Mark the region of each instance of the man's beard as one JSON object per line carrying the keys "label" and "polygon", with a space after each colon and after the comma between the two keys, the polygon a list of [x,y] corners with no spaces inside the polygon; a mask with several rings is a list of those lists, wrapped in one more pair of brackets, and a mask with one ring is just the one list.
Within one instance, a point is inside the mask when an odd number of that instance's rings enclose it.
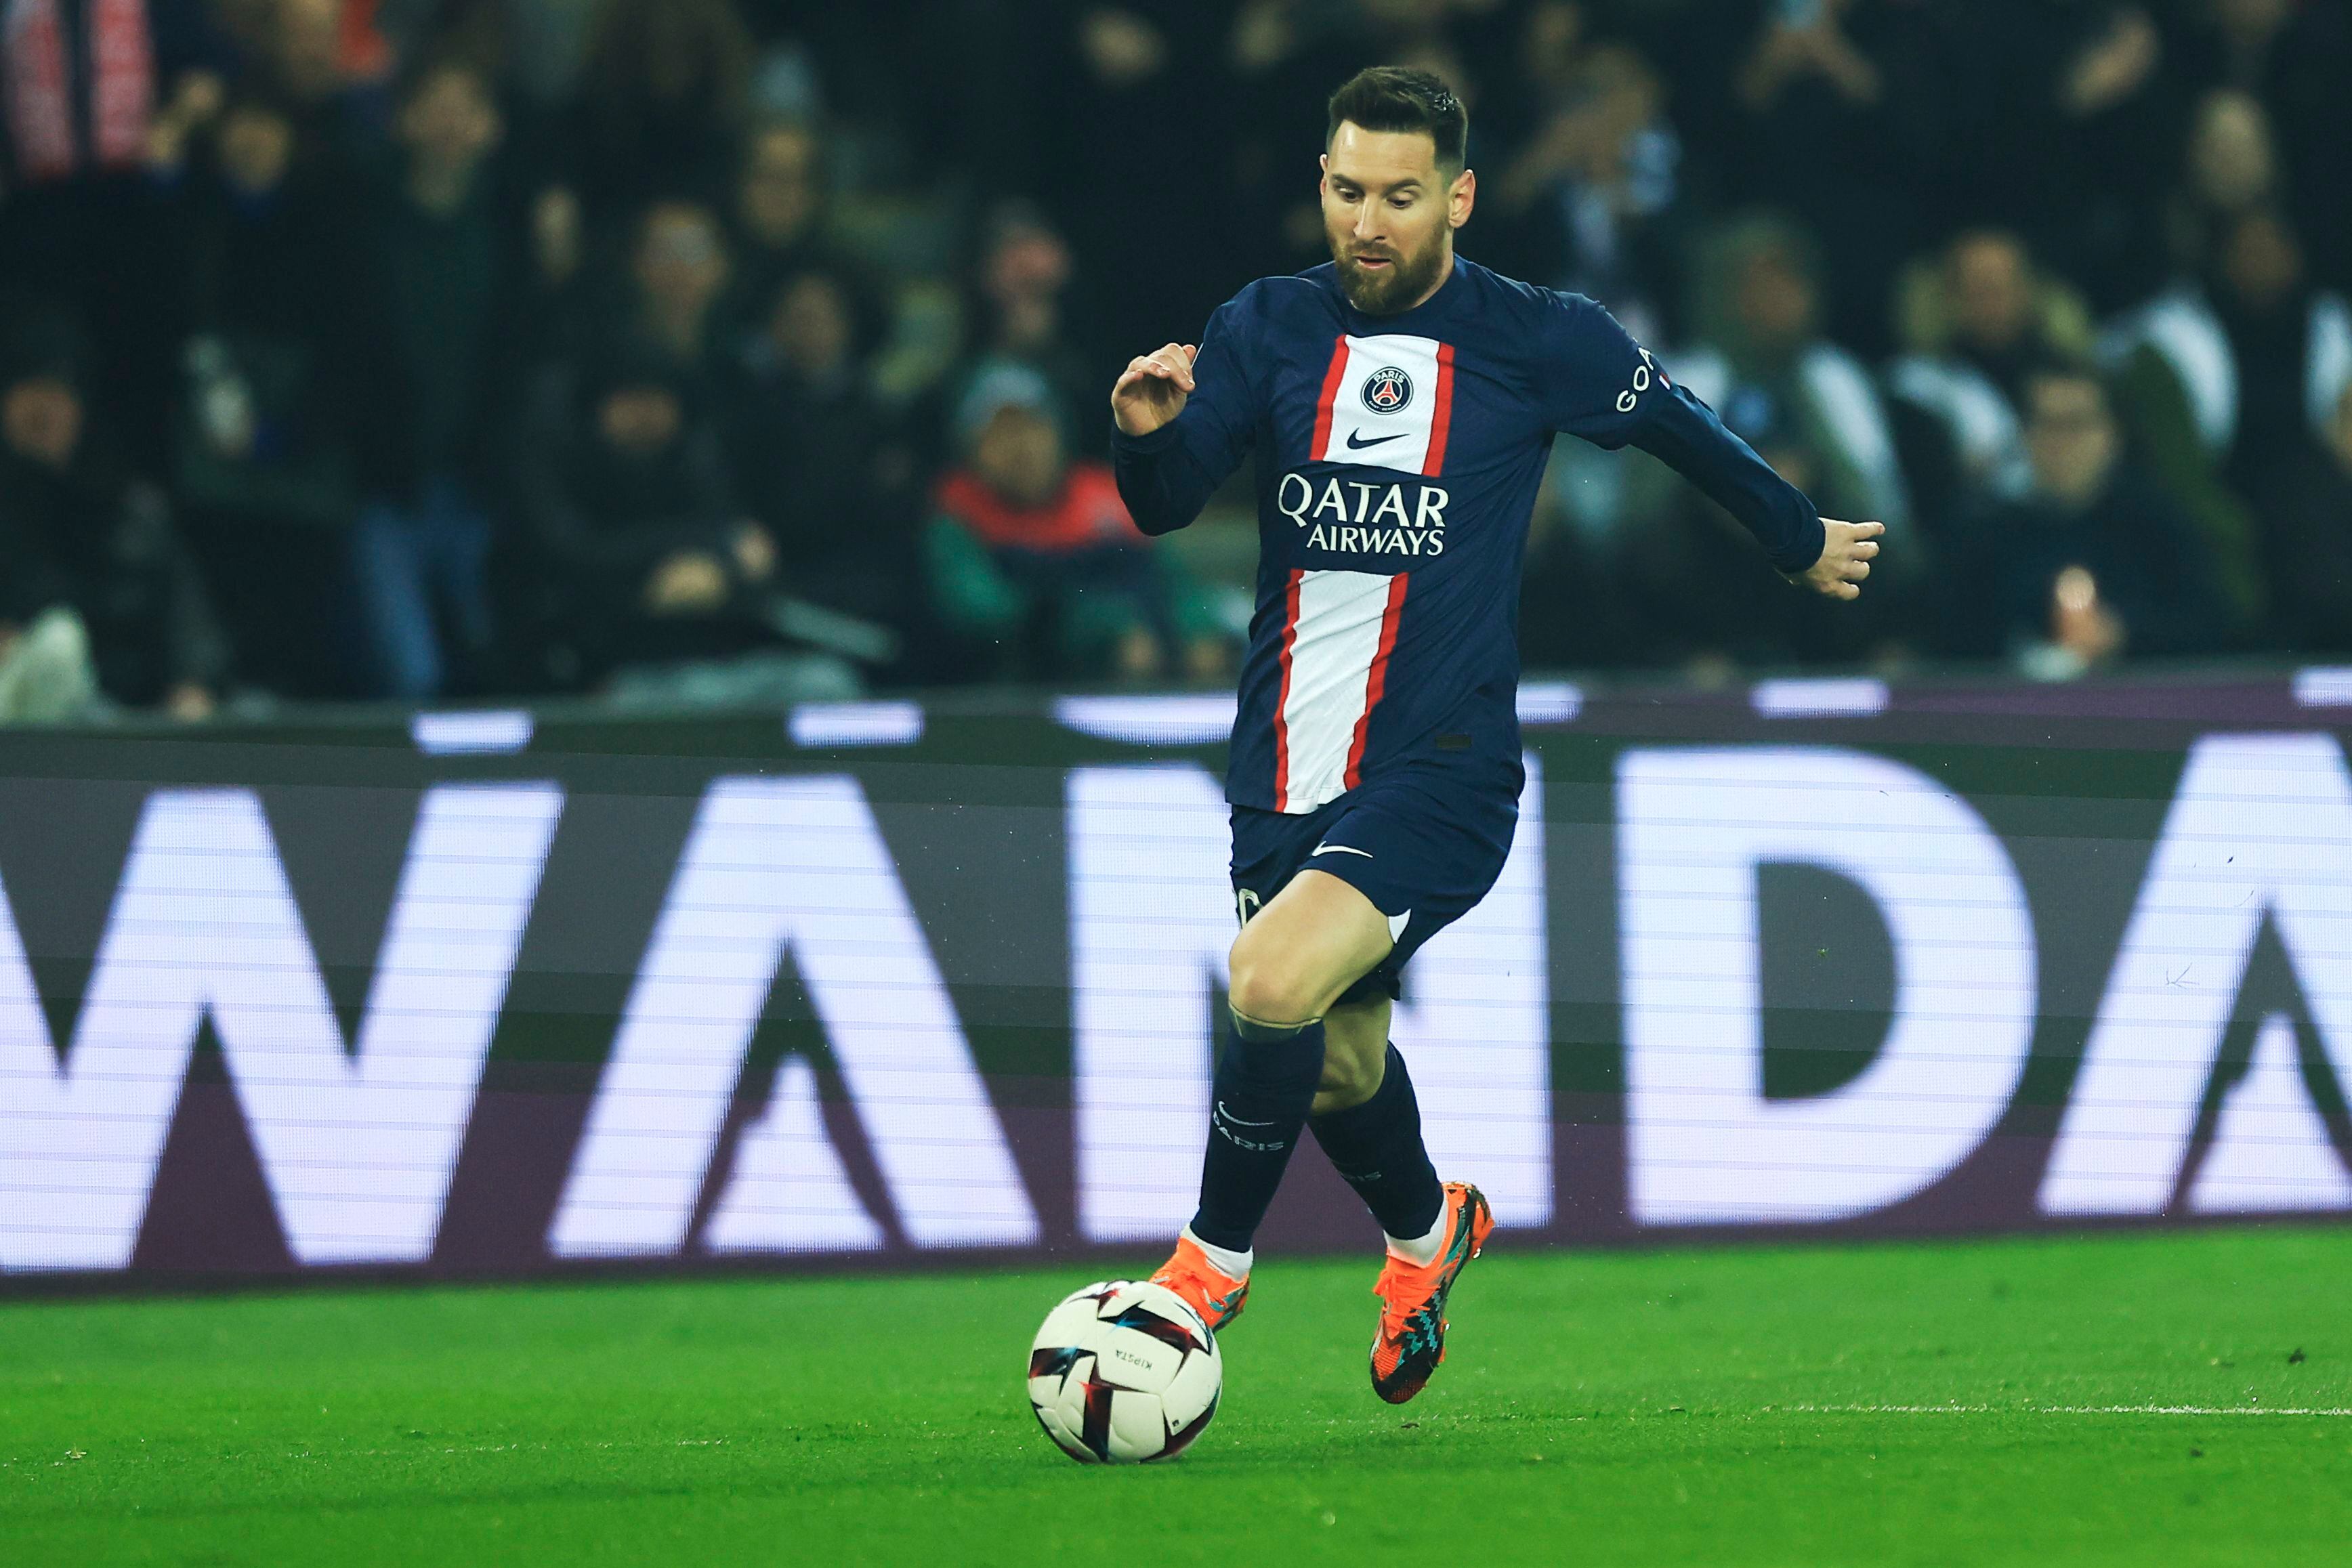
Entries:
{"label": "man's beard", "polygon": [[1341,290],[1355,308],[1367,315],[1388,315],[1402,312],[1429,292],[1450,256],[1442,234],[1419,255],[1404,258],[1385,251],[1370,253],[1389,258],[1391,266],[1368,271],[1346,250],[1335,245],[1334,255]]}

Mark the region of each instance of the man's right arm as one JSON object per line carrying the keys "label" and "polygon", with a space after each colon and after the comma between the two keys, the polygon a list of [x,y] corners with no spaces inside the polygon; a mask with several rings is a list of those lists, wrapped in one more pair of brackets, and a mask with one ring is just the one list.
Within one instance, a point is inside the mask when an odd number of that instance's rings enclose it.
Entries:
{"label": "man's right arm", "polygon": [[1255,424],[1250,382],[1235,350],[1237,300],[1218,309],[1198,350],[1175,343],[1132,361],[1113,389],[1113,464],[1119,493],[1137,527],[1147,535],[1159,536],[1190,525],[1217,488],[1235,471],[1253,441]]}

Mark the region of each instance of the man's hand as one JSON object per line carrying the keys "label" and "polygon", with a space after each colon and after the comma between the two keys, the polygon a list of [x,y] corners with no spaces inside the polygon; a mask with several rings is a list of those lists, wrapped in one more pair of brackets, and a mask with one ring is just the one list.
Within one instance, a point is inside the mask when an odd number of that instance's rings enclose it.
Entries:
{"label": "man's hand", "polygon": [[1118,430],[1130,436],[1145,435],[1167,424],[1181,413],[1194,385],[1192,368],[1197,350],[1195,346],[1171,342],[1150,355],[1135,357],[1114,386],[1110,402]]}
{"label": "man's hand", "polygon": [[1848,601],[1860,597],[1860,583],[1869,576],[1872,561],[1881,548],[1874,540],[1885,531],[1883,523],[1873,521],[1852,523],[1822,518],[1825,538],[1822,555],[1811,567],[1796,579],[1824,596]]}

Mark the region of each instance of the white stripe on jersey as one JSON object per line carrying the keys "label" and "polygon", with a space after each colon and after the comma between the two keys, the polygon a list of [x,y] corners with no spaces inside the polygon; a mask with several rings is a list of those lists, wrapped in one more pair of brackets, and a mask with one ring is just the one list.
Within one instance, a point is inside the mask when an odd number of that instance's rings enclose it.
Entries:
{"label": "white stripe on jersey", "polygon": [[1295,584],[1296,620],[1286,633],[1282,655],[1285,674],[1277,737],[1278,809],[1288,814],[1306,814],[1338,798],[1352,785],[1347,775],[1359,732],[1377,697],[1371,675],[1381,659],[1404,577],[1343,570],[1309,570],[1299,573]]}
{"label": "white stripe on jersey", "polygon": [[[1328,434],[1309,458],[1381,467],[1415,475],[1423,474],[1443,393],[1439,340],[1420,336],[1389,334],[1366,337],[1346,336],[1347,361],[1332,394]],[[1402,406],[1388,408],[1382,405],[1402,392]]]}

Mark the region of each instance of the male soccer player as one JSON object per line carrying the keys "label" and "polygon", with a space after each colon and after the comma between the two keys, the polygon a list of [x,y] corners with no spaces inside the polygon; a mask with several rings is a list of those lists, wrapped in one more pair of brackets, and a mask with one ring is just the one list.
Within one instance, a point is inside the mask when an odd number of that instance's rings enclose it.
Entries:
{"label": "male soccer player", "polygon": [[1256,1231],[1302,1130],[1309,1129],[1388,1237],[1370,1378],[1383,1400],[1411,1400],[1443,1360],[1447,1293],[1494,1224],[1475,1187],[1440,1182],[1424,1148],[1411,1077],[1386,1033],[1407,958],[1486,894],[1506,862],[1525,778],[1516,714],[1516,625],[1525,533],[1556,431],[1611,448],[1634,444],[1675,466],[1754,532],[1774,567],[1827,596],[1855,599],[1882,526],[1825,520],[1590,299],[1509,280],[1454,255],[1453,236],[1472,215],[1476,179],[1465,166],[1466,112],[1441,79],[1424,71],[1375,67],[1332,97],[1319,193],[1332,264],[1251,284],[1215,313],[1199,348],[1175,342],[1132,361],[1112,391],[1118,484],[1136,523],[1152,536],[1182,528],[1253,449],[1262,547],[1257,599],[1231,747],[1232,878],[1244,925],[1230,956],[1231,1030],[1215,1068],[1199,1208],[1156,1278],[1222,1327],[1243,1310]]}

